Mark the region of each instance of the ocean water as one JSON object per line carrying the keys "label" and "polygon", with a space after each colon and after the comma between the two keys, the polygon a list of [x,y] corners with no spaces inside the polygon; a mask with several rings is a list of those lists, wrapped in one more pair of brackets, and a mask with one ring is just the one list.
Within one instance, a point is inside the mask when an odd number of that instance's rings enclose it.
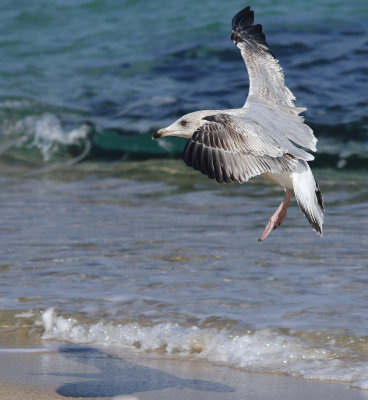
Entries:
{"label": "ocean water", "polygon": [[83,343],[141,352],[149,355],[204,360],[250,371],[283,373],[308,379],[345,381],[360,389],[368,388],[368,184],[367,172],[368,106],[367,28],[368,6],[366,1],[295,2],[281,5],[269,0],[253,4],[257,22],[263,23],[269,44],[285,70],[287,84],[297,97],[297,105],[309,107],[304,115],[319,139],[317,156],[312,165],[327,204],[323,239],[314,234],[294,201],[283,225],[261,244],[256,242],[283,195],[281,189],[255,179],[244,185],[218,185],[186,167],[179,157],[184,146],[183,140],[151,141],[151,134],[184,113],[203,108],[228,108],[243,105],[248,88],[247,76],[240,55],[230,40],[230,22],[234,13],[247,5],[237,1],[188,1],[185,8],[175,1],[37,1],[4,2],[0,19],[0,47],[2,51],[0,101],[0,347],[21,349],[65,343]]}

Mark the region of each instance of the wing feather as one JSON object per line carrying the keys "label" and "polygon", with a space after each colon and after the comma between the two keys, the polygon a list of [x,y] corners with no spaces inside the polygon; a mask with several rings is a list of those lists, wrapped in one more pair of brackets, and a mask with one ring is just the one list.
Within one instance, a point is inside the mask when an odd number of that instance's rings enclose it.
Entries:
{"label": "wing feather", "polygon": [[254,101],[252,100],[247,102],[244,108],[247,115],[251,116],[253,122],[262,127],[267,127],[267,129],[262,130],[262,134],[264,134],[266,139],[287,149],[290,153],[296,157],[309,161],[314,159],[314,156],[297,146],[300,146],[315,151],[317,140],[314,135],[312,130],[308,125],[304,124],[300,116],[290,113],[287,109],[280,107],[274,107],[273,105],[265,103],[261,101]]}
{"label": "wing feather", "polygon": [[193,134],[192,138],[188,141],[184,150],[183,157],[186,164],[200,171],[211,179],[215,179],[220,183],[227,183],[234,182],[243,183],[254,176],[266,173],[275,173],[290,172],[294,170],[297,164],[297,159],[290,155],[287,150],[266,139],[266,134],[261,135],[262,128],[254,129],[253,123],[248,123],[241,119],[227,114],[217,114],[203,118],[207,121]]}
{"label": "wing feather", "polygon": [[287,149],[293,155],[307,161],[314,160],[313,156],[296,146],[304,147],[316,152],[316,139],[311,128],[303,123],[304,119],[298,114],[306,110],[294,106],[295,97],[285,84],[283,71],[275,56],[270,50],[260,24],[254,25],[254,13],[248,6],[235,15],[232,21],[232,34],[231,38],[235,45],[239,48],[248,72],[250,85],[249,92],[244,108],[254,121],[267,128],[269,140],[275,139],[278,144]]}
{"label": "wing feather", "polygon": [[232,34],[231,38],[234,43],[240,50],[248,71],[250,84],[249,93],[248,97],[255,96],[278,103],[282,105],[294,107],[294,96],[285,84],[283,71],[273,53],[270,51],[260,24],[253,25],[254,19],[254,13],[248,6],[235,15],[232,21]]}
{"label": "wing feather", "polygon": [[222,164],[220,160],[220,153],[218,150],[218,148],[216,148],[213,152],[213,162],[215,170],[215,177],[216,177],[218,182],[221,183],[223,183],[224,179],[223,178],[222,168]]}

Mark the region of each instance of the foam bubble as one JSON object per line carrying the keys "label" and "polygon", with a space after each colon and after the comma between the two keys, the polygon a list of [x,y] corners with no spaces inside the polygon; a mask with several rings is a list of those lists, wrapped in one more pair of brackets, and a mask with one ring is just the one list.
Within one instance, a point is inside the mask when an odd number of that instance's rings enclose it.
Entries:
{"label": "foam bubble", "polygon": [[33,311],[32,310],[28,310],[30,311],[14,314],[15,318],[29,318],[34,316],[35,315]]}

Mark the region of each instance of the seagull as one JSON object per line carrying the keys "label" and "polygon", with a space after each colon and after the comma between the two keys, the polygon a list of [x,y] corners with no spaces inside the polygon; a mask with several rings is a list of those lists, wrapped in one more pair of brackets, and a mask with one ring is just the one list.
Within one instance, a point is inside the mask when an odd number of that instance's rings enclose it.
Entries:
{"label": "seagull", "polygon": [[286,217],[291,198],[295,194],[298,205],[315,232],[321,236],[324,217],[324,206],[321,192],[308,164],[314,157],[306,150],[316,151],[316,139],[311,128],[304,123],[304,118],[298,115],[307,109],[294,106],[295,97],[285,84],[283,71],[275,56],[270,50],[260,24],[254,25],[254,13],[248,5],[232,18],[232,32],[231,39],[240,51],[249,74],[249,92],[244,106],[236,109],[195,111],[182,116],[170,125],[153,134],[152,139],[173,136],[189,139],[182,154],[186,164],[220,183],[245,183],[251,178],[259,175],[269,181],[284,188],[285,196],[281,203],[269,220],[262,234],[258,240],[263,241],[273,229],[277,229]]}

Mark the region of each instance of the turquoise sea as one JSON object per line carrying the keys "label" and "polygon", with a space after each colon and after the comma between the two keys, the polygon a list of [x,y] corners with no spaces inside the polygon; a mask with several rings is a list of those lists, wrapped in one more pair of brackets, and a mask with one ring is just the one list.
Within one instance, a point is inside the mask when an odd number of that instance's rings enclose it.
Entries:
{"label": "turquoise sea", "polygon": [[283,225],[261,244],[256,241],[283,196],[282,190],[257,178],[244,185],[219,185],[185,166],[180,157],[186,141],[179,139],[151,141],[151,134],[188,111],[233,108],[243,105],[248,91],[248,77],[240,55],[230,39],[231,16],[249,4],[238,1],[193,1],[88,0],[18,1],[3,0],[0,16],[0,351],[53,347],[67,343],[142,352],[153,357],[206,360],[247,371],[281,373],[308,379],[343,381],[361,389],[368,388],[368,156],[368,4],[365,0],[285,1],[260,0],[251,4],[257,23],[262,23],[269,45],[284,69],[287,84],[296,96],[298,106],[308,107],[305,117],[319,139],[316,159],[311,165],[325,198],[326,214],[323,239],[315,235],[294,201]]}

